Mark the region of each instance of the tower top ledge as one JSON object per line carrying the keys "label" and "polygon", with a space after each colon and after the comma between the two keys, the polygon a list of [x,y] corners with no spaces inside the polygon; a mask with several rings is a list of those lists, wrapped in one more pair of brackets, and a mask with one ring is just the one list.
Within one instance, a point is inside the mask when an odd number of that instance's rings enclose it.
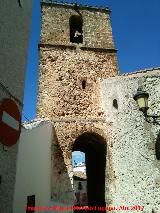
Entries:
{"label": "tower top ledge", "polygon": [[83,5],[75,3],[60,2],[56,2],[52,0],[41,0],[41,5],[48,5],[63,7],[76,9],[87,10],[85,9],[90,10],[105,12],[109,13],[111,12],[109,8],[107,7],[99,7],[93,6]]}

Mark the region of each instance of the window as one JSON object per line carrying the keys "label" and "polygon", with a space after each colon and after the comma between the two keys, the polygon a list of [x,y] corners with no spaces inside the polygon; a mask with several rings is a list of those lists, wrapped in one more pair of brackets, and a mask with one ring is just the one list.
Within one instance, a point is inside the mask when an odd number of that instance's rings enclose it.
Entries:
{"label": "window", "polygon": [[84,80],[82,80],[82,89],[85,89],[86,87],[86,81]]}
{"label": "window", "polygon": [[69,21],[70,27],[70,42],[75,43],[82,43],[83,41],[83,35],[82,28],[83,22],[81,16],[77,15],[72,15],[74,16],[71,16]]}
{"label": "window", "polygon": [[78,184],[78,190],[82,190],[82,183],[80,181]]}
{"label": "window", "polygon": [[155,148],[156,159],[159,160],[160,160],[160,133],[159,133],[156,141]]}
{"label": "window", "polygon": [[19,7],[23,8],[22,7],[22,0],[18,0]]}
{"label": "window", "polygon": [[[26,213],[33,213],[36,211],[32,210],[31,206],[32,207],[35,207],[35,195],[30,195],[32,196],[27,196],[27,206]],[[29,209],[29,207],[30,207],[30,208]]]}
{"label": "window", "polygon": [[76,205],[80,205],[80,192],[76,192],[75,194],[76,200]]}
{"label": "window", "polygon": [[118,103],[116,99],[114,99],[113,102],[113,107],[116,109],[118,109]]}

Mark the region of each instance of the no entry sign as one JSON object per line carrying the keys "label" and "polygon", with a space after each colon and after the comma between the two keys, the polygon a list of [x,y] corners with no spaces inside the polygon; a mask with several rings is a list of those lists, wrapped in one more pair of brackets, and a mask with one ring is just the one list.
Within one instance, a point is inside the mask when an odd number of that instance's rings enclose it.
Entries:
{"label": "no entry sign", "polygon": [[18,140],[20,135],[21,129],[21,114],[16,103],[13,100],[9,99],[4,99],[0,104],[0,142],[7,146],[11,146],[15,144]]}

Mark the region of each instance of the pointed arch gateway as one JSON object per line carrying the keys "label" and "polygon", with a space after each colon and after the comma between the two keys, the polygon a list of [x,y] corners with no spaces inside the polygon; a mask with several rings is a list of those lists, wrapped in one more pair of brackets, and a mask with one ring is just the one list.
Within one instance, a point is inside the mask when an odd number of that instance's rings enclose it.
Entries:
{"label": "pointed arch gateway", "polygon": [[97,206],[102,207],[106,206],[105,199],[105,178],[106,158],[106,148],[107,150],[105,139],[99,135],[95,133],[85,133],[81,135],[75,140],[72,151],[80,151],[85,153],[86,168],[87,182],[87,190],[88,202],[88,206]]}

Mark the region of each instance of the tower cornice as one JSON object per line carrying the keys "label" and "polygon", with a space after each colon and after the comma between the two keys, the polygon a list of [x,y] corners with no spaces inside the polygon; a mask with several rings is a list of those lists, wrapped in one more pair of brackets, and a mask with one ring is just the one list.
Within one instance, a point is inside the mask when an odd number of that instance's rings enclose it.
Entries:
{"label": "tower cornice", "polygon": [[50,1],[42,0],[41,1],[41,6],[45,6],[45,5],[56,7],[54,6],[61,7],[71,8],[74,9],[72,8],[83,10],[87,10],[96,11],[105,12],[110,14],[111,12],[111,10],[107,7],[101,7],[91,6],[78,4],[72,3],[63,3],[55,2],[51,0]]}

